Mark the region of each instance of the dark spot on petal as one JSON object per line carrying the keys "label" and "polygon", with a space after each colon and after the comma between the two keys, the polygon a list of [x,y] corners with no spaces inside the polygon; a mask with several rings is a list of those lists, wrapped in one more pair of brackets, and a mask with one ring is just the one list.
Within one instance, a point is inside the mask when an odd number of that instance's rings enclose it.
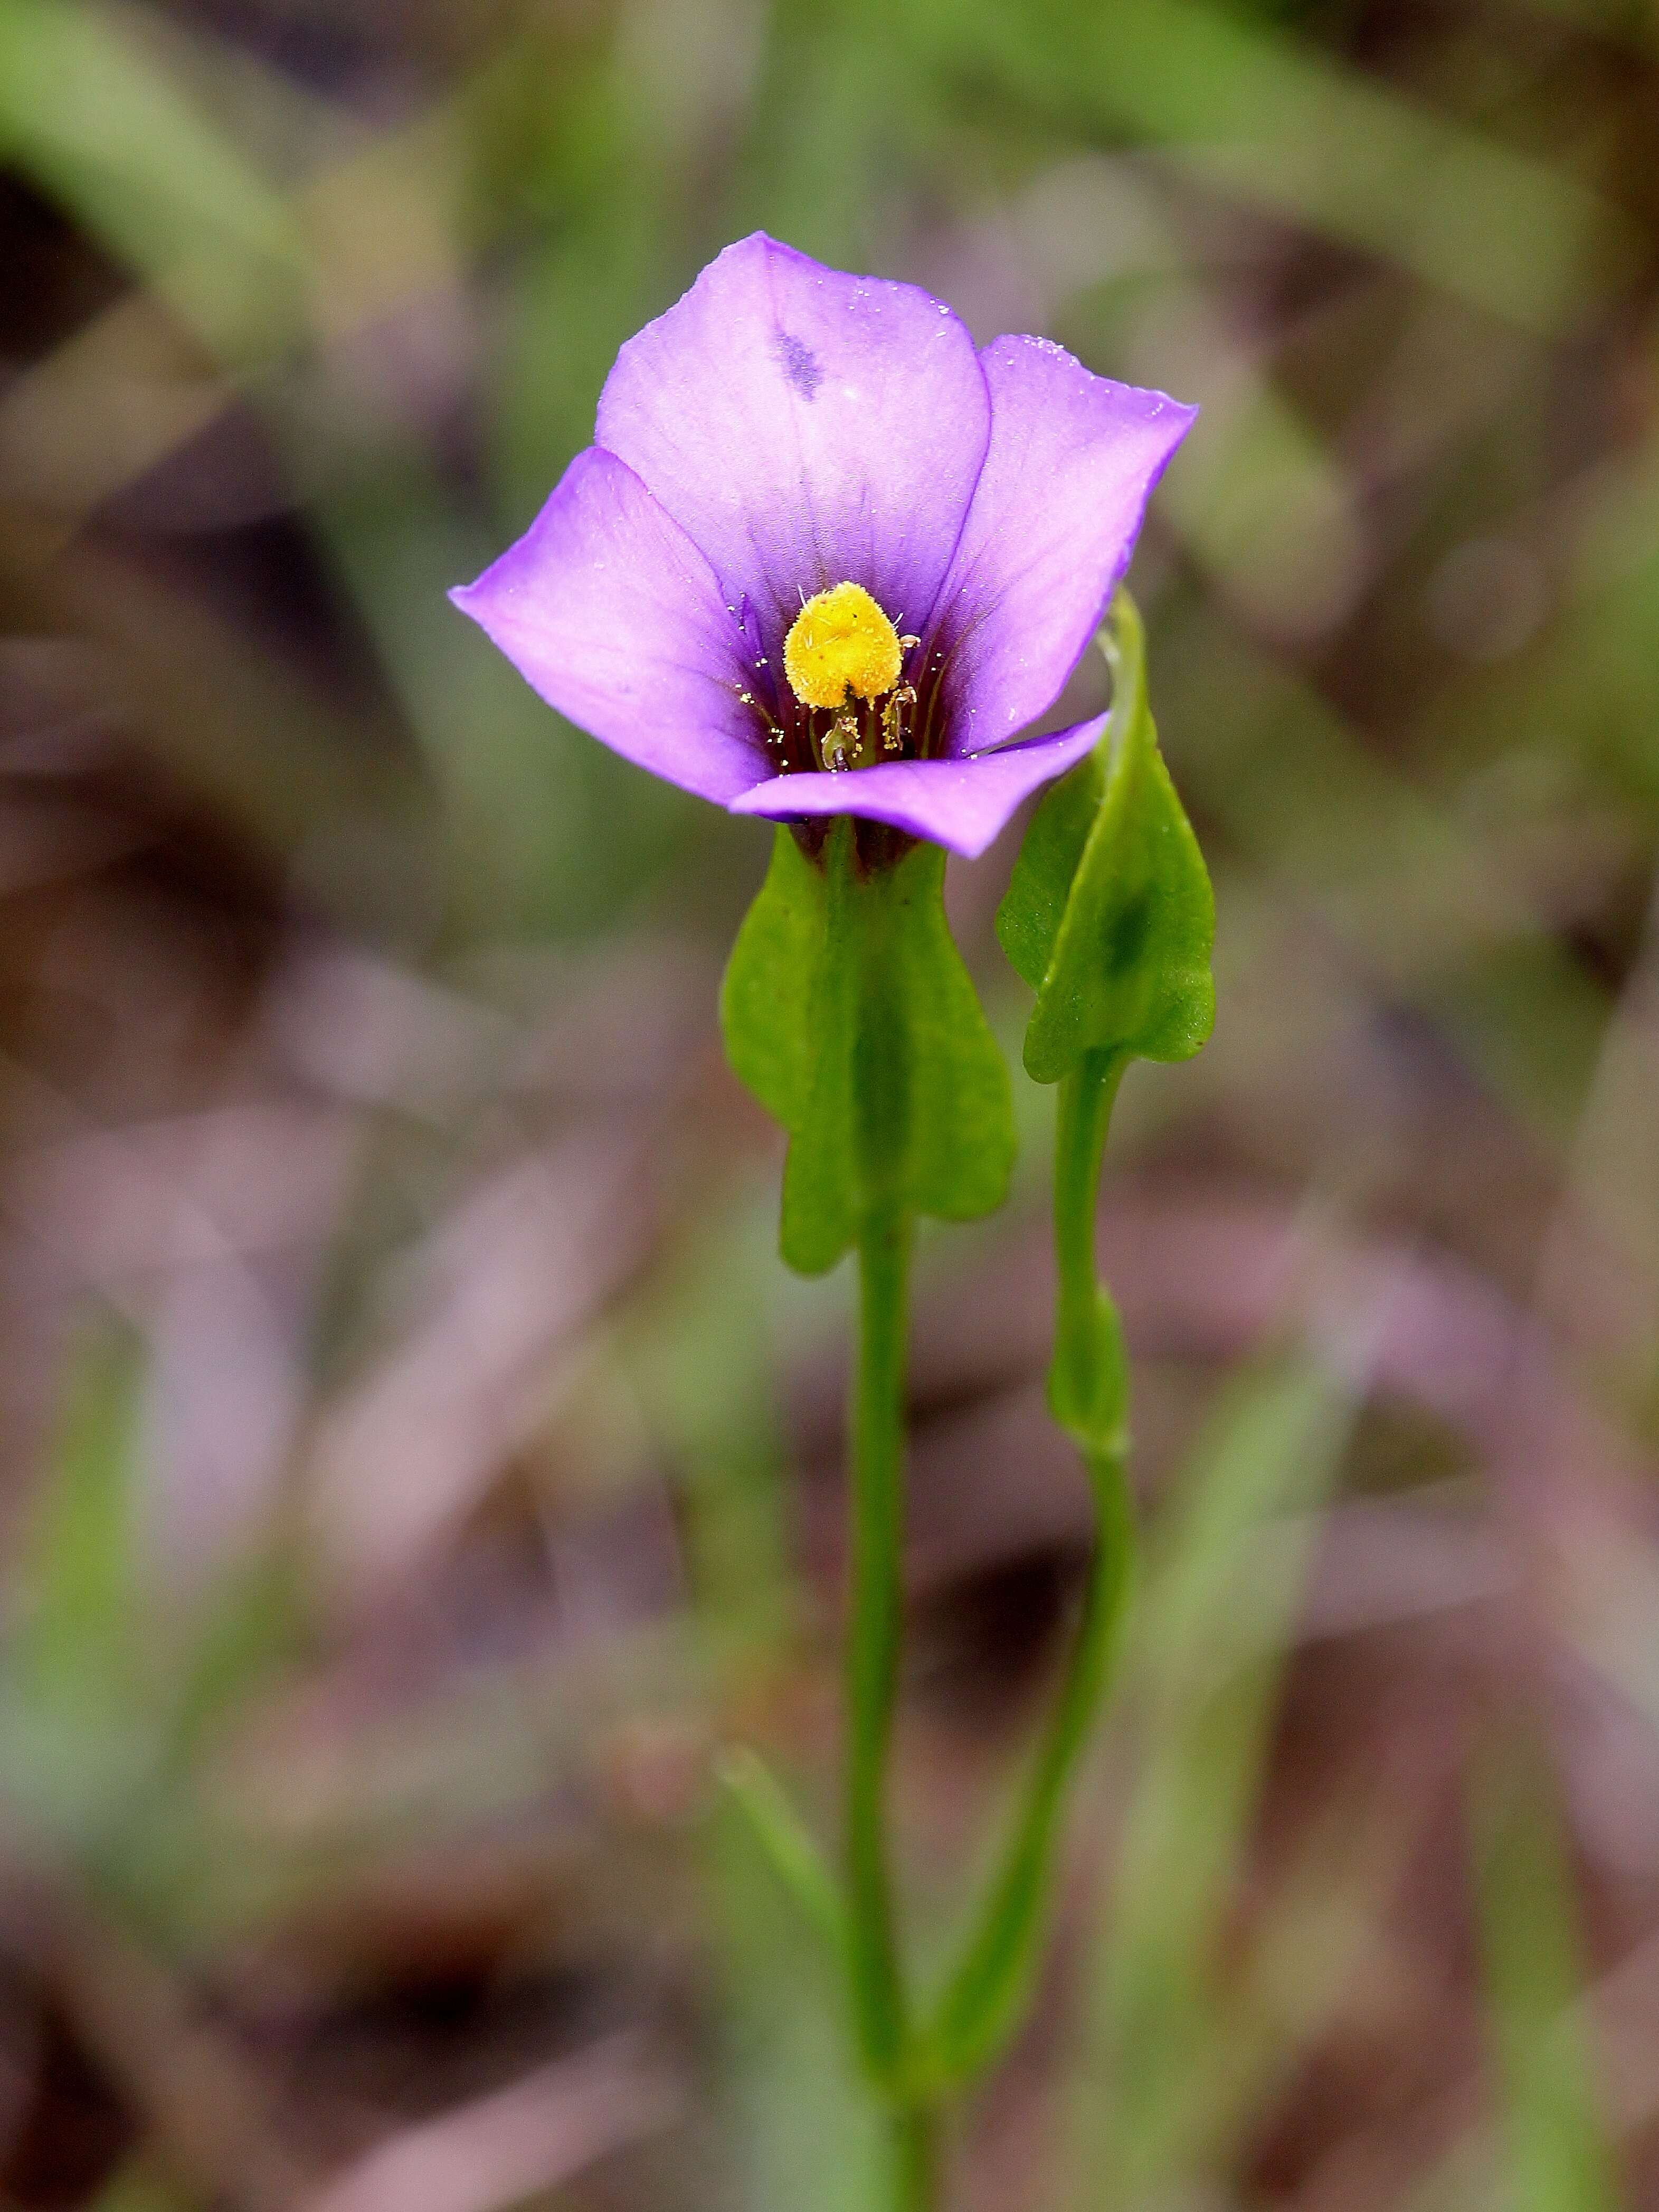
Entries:
{"label": "dark spot on petal", "polygon": [[811,402],[823,380],[823,372],[814,354],[801,340],[788,332],[780,332],[774,350],[788,381],[806,401]]}

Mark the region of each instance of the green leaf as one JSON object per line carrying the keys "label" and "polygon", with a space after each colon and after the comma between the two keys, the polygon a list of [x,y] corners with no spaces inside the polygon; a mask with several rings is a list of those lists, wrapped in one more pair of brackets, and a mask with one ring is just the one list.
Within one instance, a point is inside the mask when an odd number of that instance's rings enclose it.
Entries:
{"label": "green leaf", "polygon": [[1092,827],[1098,817],[1106,781],[1104,757],[1113,738],[1109,726],[1100,744],[1064,777],[1050,787],[1032,817],[996,918],[997,933],[1004,951],[1018,974],[1035,990],[1041,992],[1054,954],[1067,901]]}
{"label": "green leaf", "polygon": [[1013,966],[1038,993],[1024,1048],[1026,1070],[1037,1081],[1055,1082],[1097,1051],[1170,1061],[1190,1057],[1204,1043],[1213,1022],[1214,1000],[1209,963],[1214,929],[1213,897],[1201,854],[1162,759],[1146,694],[1143,634],[1133,604],[1120,592],[1101,643],[1115,673],[1115,706],[1099,747],[1048,793],[1033,820],[998,916],[998,934]]}
{"label": "green leaf", "polygon": [[921,845],[899,866],[890,889],[898,921],[894,950],[900,964],[911,1085],[907,1196],[915,1212],[953,1221],[975,1219],[998,1208],[1006,1194],[1016,1146],[1008,1071],[950,932],[942,900],[945,854],[938,846]]}
{"label": "green leaf", "polygon": [[720,1019],[727,1058],[736,1075],[771,1115],[793,1132],[803,1124],[809,1107],[815,1066],[813,993],[825,941],[827,895],[824,872],[806,858],[787,828],[778,829],[766,878],[740,928],[721,984]]}
{"label": "green leaf", "polygon": [[864,1214],[875,1203],[960,1221],[992,1211],[1006,1196],[1016,1145],[1008,1073],[944,916],[942,850],[920,843],[895,865],[862,870],[851,820],[841,819],[825,843],[821,867],[805,857],[787,831],[780,831],[769,874],[738,937],[722,990],[721,1017],[728,1057],[740,1079],[790,1132],[780,1242],[787,1263],[805,1274],[827,1271],[854,1242]]}
{"label": "green leaf", "polygon": [[805,1012],[805,1062],[811,1069],[803,1111],[796,1120],[786,1120],[792,1139],[784,1173],[780,1239],[781,1255],[789,1267],[807,1276],[826,1272],[856,1240],[862,1193],[854,1066],[859,1033],[863,962],[849,824],[838,823],[823,852],[827,880],[824,924],[814,970],[804,972],[792,988],[781,980],[774,1017],[781,1038],[780,1057],[793,1054],[796,1027]]}

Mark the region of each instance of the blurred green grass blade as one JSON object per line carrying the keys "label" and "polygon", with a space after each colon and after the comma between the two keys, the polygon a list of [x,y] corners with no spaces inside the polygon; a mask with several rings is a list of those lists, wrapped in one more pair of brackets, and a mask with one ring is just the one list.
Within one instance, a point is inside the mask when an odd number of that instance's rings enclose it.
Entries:
{"label": "blurred green grass blade", "polygon": [[744,1819],[769,1865],[834,1956],[844,1954],[848,1934],[844,1901],[823,1858],[776,1777],[752,1749],[738,1746],[723,1755],[717,1768],[718,1779]]}
{"label": "blurred green grass blade", "polygon": [[1244,341],[1201,282],[1171,275],[1139,316],[1132,343],[1137,378],[1173,388],[1201,408],[1202,434],[1188,442],[1158,493],[1159,511],[1181,535],[1202,569],[1251,625],[1281,641],[1323,635],[1352,608],[1364,586],[1369,546],[1355,485],[1334,441],[1315,422],[1252,344]]}
{"label": "blurred green grass blade", "polygon": [[82,222],[119,260],[149,280],[216,353],[230,361],[266,354],[289,336],[299,321],[301,254],[284,205],[148,54],[113,9],[70,0],[0,0],[0,158],[21,170]]}
{"label": "blurred green grass blade", "polygon": [[1516,1731],[1485,1747],[1471,1777],[1469,1808],[1476,1905],[1486,2008],[1514,2212],[1616,2212],[1623,2201],[1597,2085],[1595,2053],[1582,2005],[1586,1978],[1577,1904],[1556,1788],[1541,1745]]}
{"label": "blurred green grass blade", "polygon": [[894,35],[901,26],[884,0],[847,0],[830,9],[816,0],[776,0],[769,15],[766,47],[750,113],[753,122],[740,155],[725,229],[732,236],[762,226],[835,267],[868,267],[884,250],[884,196],[897,188],[906,163],[893,157],[901,147],[911,152],[930,126],[931,88],[926,76],[905,65]]}
{"label": "blurred green grass blade", "polygon": [[514,251],[517,278],[501,301],[501,322],[491,357],[492,399],[484,416],[491,475],[504,531],[526,527],[573,453],[591,441],[598,393],[622,341],[671,301],[696,269],[674,269],[665,247],[672,233],[673,150],[654,123],[653,88],[640,82],[639,30],[625,16],[591,45],[532,32],[506,40],[470,78],[460,105],[477,210],[487,228],[504,231]]}
{"label": "blurred green grass blade", "polygon": [[1626,218],[1566,174],[1471,133],[1347,72],[1286,36],[1187,0],[1125,0],[1108,9],[1053,0],[1035,11],[1027,0],[994,0],[965,10],[951,0],[923,0],[917,16],[930,33],[935,66],[957,75],[974,64],[1072,125],[1147,140],[1206,179],[1335,239],[1375,252],[1493,313],[1533,331],[1553,332],[1617,285],[1634,261],[1638,245]]}
{"label": "blurred green grass blade", "polygon": [[1246,1956],[1214,2017],[1215,2064],[1206,2068],[1207,2120],[1221,2155],[1249,2138],[1291,2079],[1291,2070],[1333,2027],[1340,2035],[1356,1989],[1374,1985],[1389,1972],[1394,1938],[1390,1917],[1424,1828],[1424,1808],[1413,1792],[1378,1790],[1367,1784],[1320,1810],[1248,1932]]}
{"label": "blurred green grass blade", "polygon": [[[787,1475],[775,1399],[782,1344],[823,1324],[822,1298],[778,1269],[775,1193],[726,1194],[690,1224],[671,1277],[629,1322],[622,1354],[661,1460],[676,1469],[701,1654],[707,1657],[720,1717],[781,1736],[797,1707],[800,1635]],[[735,2173],[730,2201],[753,2212],[858,2212],[873,2200],[878,2144],[861,2084],[853,2071],[833,1950],[805,1935],[799,1890],[791,1896],[752,1815],[723,1790],[699,1831],[719,1939],[717,1970],[723,1983],[720,2061]]]}
{"label": "blurred green grass blade", "polygon": [[[343,465],[331,481],[318,482],[307,506],[313,532],[358,612],[439,795],[446,844],[441,883],[413,884],[400,872],[392,878],[404,911],[459,942],[541,930],[570,919],[569,908],[592,891],[605,852],[583,801],[574,763],[578,738],[529,690],[509,665],[445,599],[447,589],[478,573],[495,548],[457,515],[428,453],[404,431],[382,430],[368,465]],[[324,886],[362,866],[350,823],[343,849],[312,858]],[[297,473],[307,468],[304,422],[277,417]]]}
{"label": "blurred green grass blade", "polygon": [[89,2212],[189,2212],[189,2201],[161,2172],[137,2155],[124,2160],[90,2204]]}
{"label": "blurred green grass blade", "polygon": [[1352,1385],[1322,1360],[1298,1355],[1270,1367],[1237,1385],[1209,1425],[1154,1540],[1152,1578],[1139,1613],[1137,1642],[1154,1696],[1180,1705],[1237,1662],[1277,1644],[1299,1598],[1300,1556],[1272,1565],[1259,1543],[1265,1531],[1281,1528],[1298,1535],[1310,1526],[1302,1518],[1323,1502],[1348,1431]]}
{"label": "blurred green grass blade", "polygon": [[1422,790],[1367,750],[1316,690],[1205,614],[1165,631],[1159,659],[1166,729],[1179,727],[1182,781],[1260,871],[1314,904],[1367,975],[1432,1018],[1530,1130],[1552,1146],[1568,1138],[1583,1108],[1609,1012],[1607,998],[1487,850]]}
{"label": "blurred green grass blade", "polygon": [[1123,1703],[1131,1737],[1140,1744],[1116,1872],[1106,1905],[1086,2041],[1077,2076],[1084,2203],[1114,2207],[1183,2183],[1204,2149],[1227,2058],[1217,2042],[1218,1958],[1249,1829],[1255,1814],[1278,1696],[1318,1516],[1340,1462],[1352,1409],[1352,1387],[1321,1363],[1291,1358],[1239,1386],[1207,1430],[1169,1513],[1153,1534],[1146,1582],[1131,1626]]}
{"label": "blurred green grass blade", "polygon": [[22,1679],[31,1701],[46,1712],[98,1718],[128,1701],[136,1624],[133,1492],[145,1354],[137,1336],[123,1324],[110,1322],[78,1346],[69,1367],[62,1419],[23,1571],[27,1618],[20,1655]]}
{"label": "blurred green grass blade", "polygon": [[135,1510],[145,1355],[138,1338],[123,1324],[107,1319],[88,1332],[68,1361],[61,1418],[17,1571],[19,1625],[7,1648],[0,1688],[0,1788],[27,1824],[32,1840],[107,1868],[120,1853],[128,1815],[153,1766],[156,1741],[153,1696],[157,1680],[155,1647],[147,1635]]}
{"label": "blurred green grass blade", "polygon": [[725,1989],[723,2071],[736,2172],[732,2197],[743,2212],[866,2212],[878,2202],[884,2148],[877,2111],[854,2069],[842,1991],[829,1953],[802,1940],[798,1911],[785,1897],[748,1821],[729,1798],[721,1798],[708,1827],[709,1867],[721,1931]]}
{"label": "blurred green grass blade", "polygon": [[[314,484],[311,520],[380,648],[391,682],[442,785],[450,823],[449,920],[461,935],[548,921],[589,841],[570,831],[582,808],[568,769],[569,736],[482,644],[456,647],[464,626],[441,605],[443,591],[483,566],[492,541],[459,523],[427,458],[393,423],[382,424],[365,465],[361,442],[347,453],[337,423],[310,419],[311,392],[267,386],[262,394],[300,482]],[[105,247],[149,283],[218,357],[232,366],[268,366],[305,337],[313,256],[291,211],[114,9],[57,0],[0,0],[0,151],[78,220]],[[249,781],[259,830],[286,842],[290,813],[325,832],[307,844],[307,892],[331,907],[415,909],[422,934],[430,927],[416,875],[429,866],[419,794],[340,759],[351,748],[335,745],[300,781],[211,764],[206,773],[236,803]],[[361,814],[396,817],[382,841],[384,890],[361,864]],[[295,728],[316,725],[314,702],[290,697],[273,702]],[[341,452],[319,453],[319,428],[341,442]],[[336,848],[352,839],[351,861],[336,865]]]}
{"label": "blurred green grass blade", "polygon": [[648,1422],[660,1463],[673,1467],[696,1624],[725,1695],[741,1704],[775,1686],[779,1671],[795,1657],[799,1626],[789,1518],[790,1489],[775,1392],[787,1334],[779,1292],[774,1194],[718,1193],[715,1206],[696,1218],[656,1291],[631,1315],[622,1348],[626,1375]]}
{"label": "blurred green grass blade", "polygon": [[297,1659],[304,1648],[307,1620],[301,1561],[291,1551],[276,1547],[239,1562],[210,1590],[187,1645],[173,1705],[171,1749],[175,1764],[188,1765],[216,1726],[234,1717],[284,1663]]}

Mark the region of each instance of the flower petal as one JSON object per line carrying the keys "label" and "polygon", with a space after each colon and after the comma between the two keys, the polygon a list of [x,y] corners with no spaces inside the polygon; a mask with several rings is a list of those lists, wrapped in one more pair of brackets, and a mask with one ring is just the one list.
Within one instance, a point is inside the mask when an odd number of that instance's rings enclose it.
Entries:
{"label": "flower petal", "polygon": [[595,447],[576,456],[530,529],[471,585],[451,592],[452,601],[477,622],[545,701],[623,757],[704,799],[724,802],[747,790],[769,766],[759,724],[738,696],[744,683],[743,632],[728,610],[708,561],[622,460]]}
{"label": "flower petal", "polygon": [[1079,761],[1099,738],[1108,718],[1103,715],[1062,731],[970,758],[894,761],[841,773],[805,773],[772,778],[729,801],[730,811],[776,820],[846,814],[887,823],[972,859],[991,844],[1024,798]]}
{"label": "flower petal", "polygon": [[920,627],[945,574],[987,448],[991,407],[970,334],[950,309],[912,285],[835,272],[760,233],[726,248],[676,306],[623,345],[599,399],[596,438],[628,464],[711,561],[729,600],[750,595],[775,651],[805,596],[849,579],[870,591],[896,624]]}
{"label": "flower petal", "polygon": [[946,727],[951,752],[978,752],[1029,725],[1054,703],[1097,628],[1129,560],[1150,493],[1197,413],[1162,394],[1097,377],[1052,341],[1005,335],[984,348],[980,358],[993,403],[990,445],[951,567],[934,611],[938,643],[947,657]]}

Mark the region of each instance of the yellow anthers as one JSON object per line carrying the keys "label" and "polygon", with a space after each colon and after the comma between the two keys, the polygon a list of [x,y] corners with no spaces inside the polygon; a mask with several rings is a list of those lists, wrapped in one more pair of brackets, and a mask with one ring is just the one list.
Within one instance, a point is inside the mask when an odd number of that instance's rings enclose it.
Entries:
{"label": "yellow anthers", "polygon": [[839,708],[849,694],[864,700],[877,700],[897,684],[902,661],[902,645],[895,627],[870,593],[856,583],[844,581],[807,599],[788,632],[784,648],[785,672],[796,699],[809,708]]}
{"label": "yellow anthers", "polygon": [[[887,754],[897,754],[902,752],[905,712],[916,705],[917,695],[915,687],[907,684],[897,688],[884,706],[881,719],[883,749]],[[903,647],[908,641],[901,637],[900,643]]]}

